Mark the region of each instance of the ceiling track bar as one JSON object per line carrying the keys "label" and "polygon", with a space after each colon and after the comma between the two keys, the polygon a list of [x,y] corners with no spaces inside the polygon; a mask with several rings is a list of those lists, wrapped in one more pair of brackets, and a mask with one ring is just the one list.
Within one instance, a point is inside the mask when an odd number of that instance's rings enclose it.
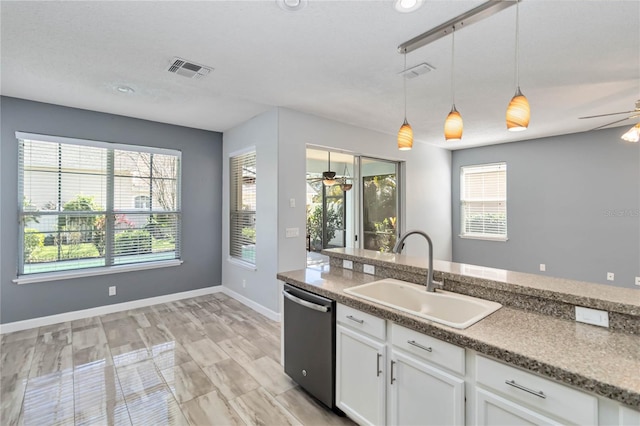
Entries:
{"label": "ceiling track bar", "polygon": [[519,0],[490,0],[432,29],[409,40],[399,45],[397,49],[399,53],[404,54],[411,52],[444,37],[452,32],[454,27],[458,30],[489,17],[507,8],[516,4]]}

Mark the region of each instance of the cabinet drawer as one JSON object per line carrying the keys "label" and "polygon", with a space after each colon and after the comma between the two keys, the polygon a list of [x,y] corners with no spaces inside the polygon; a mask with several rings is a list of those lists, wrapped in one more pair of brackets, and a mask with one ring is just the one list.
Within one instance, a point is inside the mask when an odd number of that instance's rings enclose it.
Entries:
{"label": "cabinet drawer", "polygon": [[582,425],[589,425],[596,424],[598,420],[598,403],[597,398],[553,381],[508,365],[476,355],[476,379],[478,384],[492,389],[505,395],[511,400],[521,402],[529,406],[560,418],[571,423]]}
{"label": "cabinet drawer", "polygon": [[385,340],[385,320],[363,312],[346,306],[341,304],[337,304],[336,318],[337,322],[370,335],[381,340]]}
{"label": "cabinet drawer", "polygon": [[465,349],[451,344],[392,323],[391,331],[392,337],[391,339],[394,346],[414,355],[450,370],[461,375],[465,374]]}

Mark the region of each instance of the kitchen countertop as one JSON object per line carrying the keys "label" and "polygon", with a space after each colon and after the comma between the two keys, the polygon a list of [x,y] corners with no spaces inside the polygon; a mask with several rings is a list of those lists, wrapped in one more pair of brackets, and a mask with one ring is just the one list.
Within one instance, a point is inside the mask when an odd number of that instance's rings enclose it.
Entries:
{"label": "kitchen countertop", "polygon": [[[505,270],[494,268],[438,260],[434,260],[434,274],[438,280],[449,279],[499,290],[531,296],[549,298],[567,303],[631,315],[640,316],[640,289],[623,288],[594,283]],[[355,248],[340,248],[323,251],[323,253],[333,257],[362,262],[378,266],[387,266],[397,270],[413,273],[424,273],[428,266],[427,258],[415,257]]]}
{"label": "kitchen countertop", "polygon": [[[639,336],[526,311],[505,307],[466,329],[460,330],[430,321],[375,303],[363,300],[344,292],[346,288],[380,279],[381,278],[346,269],[326,267],[322,270],[311,268],[279,273],[277,278],[298,287],[335,300],[339,303],[355,308],[440,339],[478,352],[596,394],[615,400],[635,409],[640,410],[640,340]],[[405,256],[397,256],[410,266],[412,261]],[[613,298],[612,302],[620,302]]]}

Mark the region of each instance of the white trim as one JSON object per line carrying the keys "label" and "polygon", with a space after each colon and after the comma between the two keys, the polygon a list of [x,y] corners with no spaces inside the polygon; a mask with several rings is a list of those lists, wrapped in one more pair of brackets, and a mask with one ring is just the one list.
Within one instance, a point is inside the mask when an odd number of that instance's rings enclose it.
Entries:
{"label": "white trim", "polygon": [[271,310],[248,298],[238,293],[223,285],[222,288],[222,292],[235,299],[252,309],[261,314],[274,321],[279,322],[281,318],[281,314]]}
{"label": "white trim", "polygon": [[39,134],[29,133],[28,132],[16,131],[15,135],[17,139],[24,140],[59,143],[97,147],[108,149],[115,149],[129,151],[136,151],[176,156],[181,159],[181,151],[176,149],[169,149],[136,145],[130,145],[119,143],[65,137]]}
{"label": "white trim", "polygon": [[257,155],[256,145],[252,145],[252,146],[245,147],[227,154],[227,156],[230,160],[230,158],[245,154],[252,152],[256,152]]}
{"label": "white trim", "polygon": [[239,267],[252,271],[257,271],[257,269],[256,265],[236,258],[234,257],[228,256],[227,259],[228,262]]}
{"label": "white trim", "polygon": [[21,276],[11,281],[20,285],[25,284],[38,283],[52,281],[85,277],[127,272],[177,266],[181,265],[184,261],[177,259],[161,261],[102,267],[89,268],[78,270],[74,270],[26,275]]}
{"label": "white trim", "polygon": [[32,328],[39,327],[101,315],[149,306],[157,304],[222,292],[225,290],[220,285],[200,289],[154,297],[125,302],[58,314],[3,324],[0,324],[0,334],[8,333]]}
{"label": "white trim", "polygon": [[493,236],[485,235],[487,236],[477,235],[460,234],[458,235],[460,238],[467,239],[483,240],[490,241],[504,242],[508,241],[508,240],[507,236]]}

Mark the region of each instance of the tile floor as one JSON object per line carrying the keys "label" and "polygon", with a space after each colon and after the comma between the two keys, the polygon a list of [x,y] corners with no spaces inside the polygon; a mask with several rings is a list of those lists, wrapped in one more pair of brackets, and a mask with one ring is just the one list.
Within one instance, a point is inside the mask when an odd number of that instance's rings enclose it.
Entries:
{"label": "tile floor", "polygon": [[6,334],[1,337],[0,425],[171,425],[175,424],[208,425],[246,424],[255,425],[299,425],[352,424],[349,420],[335,415],[308,396],[284,373],[280,363],[280,324],[270,320],[222,293],[205,296]]}

